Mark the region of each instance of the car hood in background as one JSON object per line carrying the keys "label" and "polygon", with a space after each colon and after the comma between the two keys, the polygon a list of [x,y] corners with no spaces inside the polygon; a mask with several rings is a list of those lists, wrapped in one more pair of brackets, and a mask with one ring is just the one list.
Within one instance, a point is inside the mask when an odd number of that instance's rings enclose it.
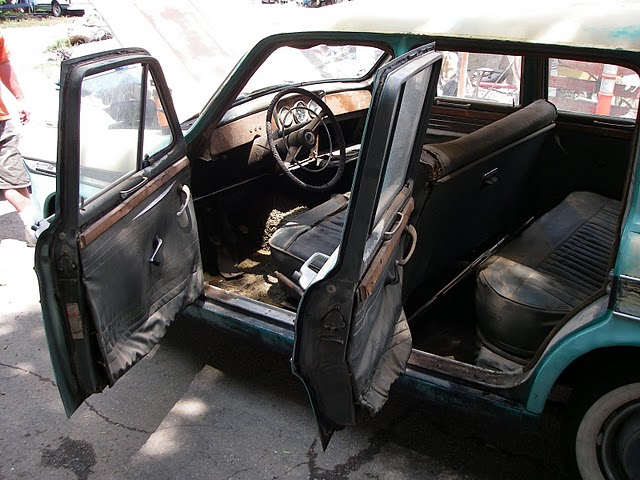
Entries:
{"label": "car hood in background", "polygon": [[264,37],[274,33],[300,29],[306,30],[305,23],[312,21],[312,11],[292,5],[264,6],[241,1],[197,0],[178,2],[171,0],[130,0],[125,3],[108,0],[92,0],[93,5],[102,16],[120,45],[126,47],[132,46],[144,48],[159,60],[171,89],[174,103],[179,118],[182,122],[200,111],[225,78],[246,52]]}

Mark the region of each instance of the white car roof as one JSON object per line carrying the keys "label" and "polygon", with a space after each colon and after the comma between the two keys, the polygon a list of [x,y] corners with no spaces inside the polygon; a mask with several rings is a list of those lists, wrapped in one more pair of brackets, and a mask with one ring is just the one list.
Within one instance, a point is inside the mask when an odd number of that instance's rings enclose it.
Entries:
{"label": "white car roof", "polygon": [[640,50],[640,2],[632,0],[542,0],[531,1],[515,0],[510,1],[446,0],[427,1],[423,0],[356,0],[321,9],[317,13],[313,28],[318,30],[321,18],[327,29],[342,31],[368,31],[386,33],[412,33],[416,34],[514,41],[548,44],[583,46],[608,49]]}

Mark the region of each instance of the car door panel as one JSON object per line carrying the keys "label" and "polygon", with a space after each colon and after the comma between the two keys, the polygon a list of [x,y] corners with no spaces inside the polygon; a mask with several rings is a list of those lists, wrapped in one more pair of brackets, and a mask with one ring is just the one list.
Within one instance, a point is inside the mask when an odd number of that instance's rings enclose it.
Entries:
{"label": "car door panel", "polygon": [[381,408],[387,397],[392,383],[404,370],[411,351],[411,339],[402,308],[402,260],[407,243],[407,222],[413,207],[411,176],[419,159],[442,56],[434,52],[432,44],[414,50],[388,63],[378,72],[340,246],[335,266],[309,286],[303,297],[298,310],[292,363],[294,372],[305,384],[317,421],[322,443],[325,449],[334,431],[355,422],[358,409],[364,407],[374,414]]}
{"label": "car door panel", "polygon": [[[376,254],[364,275],[358,287],[348,352],[348,362],[352,375],[357,402],[373,413],[377,412],[387,400],[389,386],[404,370],[412,349],[411,335],[402,305],[402,259],[405,248],[404,231],[413,208],[413,199],[409,198],[400,213],[398,221],[391,225],[393,233],[385,236]],[[388,320],[396,319],[394,323]]]}
{"label": "car door panel", "polygon": [[[80,235],[80,256],[83,272],[83,281],[100,348],[106,361],[110,383],[114,383],[126,370],[149,351],[162,337],[175,315],[195,299],[201,291],[203,280],[197,231],[192,201],[183,192],[183,186],[188,185],[189,177],[188,162],[185,158],[176,164],[180,169],[173,175],[161,175],[130,197],[107,217],[103,217]],[[184,202],[188,202],[187,208],[178,216]]]}

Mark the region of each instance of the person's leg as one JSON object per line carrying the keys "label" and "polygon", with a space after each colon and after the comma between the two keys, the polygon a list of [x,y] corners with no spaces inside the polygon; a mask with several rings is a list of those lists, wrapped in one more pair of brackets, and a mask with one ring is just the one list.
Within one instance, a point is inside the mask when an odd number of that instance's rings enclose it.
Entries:
{"label": "person's leg", "polygon": [[4,190],[4,195],[7,200],[18,212],[25,226],[27,243],[31,245],[35,244],[35,237],[31,228],[35,221],[35,208],[32,204],[28,187],[30,186],[30,178],[22,157],[17,148],[19,138],[11,120],[0,122],[0,189]]}
{"label": "person's leg", "polygon": [[16,210],[19,213],[25,210],[31,206],[31,202],[29,190],[25,187],[26,188],[6,189],[4,190],[4,194],[6,199]]}

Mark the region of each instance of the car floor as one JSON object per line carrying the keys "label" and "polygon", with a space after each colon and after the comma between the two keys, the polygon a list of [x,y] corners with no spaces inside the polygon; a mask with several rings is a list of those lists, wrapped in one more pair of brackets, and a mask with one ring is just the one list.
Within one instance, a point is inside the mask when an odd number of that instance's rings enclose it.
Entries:
{"label": "car floor", "polygon": [[223,289],[228,292],[250,298],[270,305],[288,308],[287,296],[284,291],[279,285],[275,273],[275,268],[272,263],[269,251],[264,249],[260,249],[235,265],[239,274],[234,278],[224,278],[221,274],[213,275],[205,273],[205,282],[209,284]]}
{"label": "car floor", "polygon": [[271,210],[263,213],[255,219],[246,223],[255,226],[249,231],[247,227],[234,225],[229,227],[234,231],[234,237],[238,239],[237,244],[225,243],[219,244],[216,249],[217,253],[215,261],[215,273],[205,271],[205,282],[209,284],[223,289],[228,292],[239,295],[271,305],[291,309],[295,309],[298,305],[292,305],[288,299],[285,291],[278,283],[276,275],[276,267],[272,260],[269,244],[269,240],[276,230],[296,215],[308,209],[307,205],[302,205],[297,201],[284,196],[276,196],[273,201]]}
{"label": "car floor", "polygon": [[473,364],[477,356],[479,348],[476,333],[476,316],[474,304],[474,288],[475,282],[473,276],[464,280],[412,321],[410,325],[413,341],[413,348],[466,363]]}

